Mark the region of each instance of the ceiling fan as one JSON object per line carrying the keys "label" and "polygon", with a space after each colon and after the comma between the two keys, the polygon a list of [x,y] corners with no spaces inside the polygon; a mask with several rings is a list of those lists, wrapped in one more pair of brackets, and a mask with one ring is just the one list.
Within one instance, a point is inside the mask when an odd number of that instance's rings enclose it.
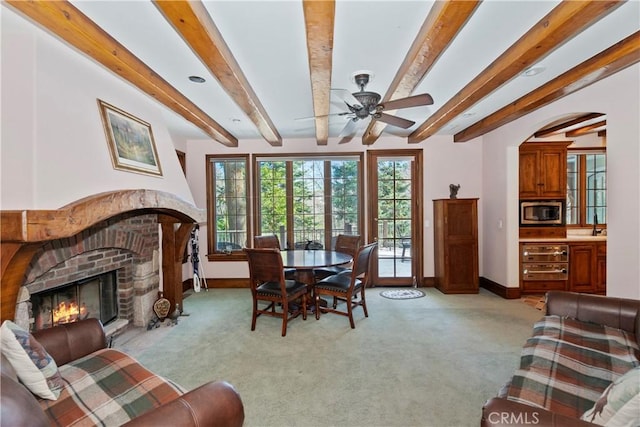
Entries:
{"label": "ceiling fan", "polygon": [[381,95],[374,92],[365,91],[366,86],[370,80],[370,74],[366,73],[358,73],[353,76],[354,82],[361,88],[359,92],[350,93],[345,89],[331,89],[342,98],[349,111],[335,114],[341,116],[347,116],[349,120],[339,135],[341,139],[340,143],[348,142],[354,137],[358,127],[358,122],[369,117],[373,120],[378,120],[388,124],[406,129],[415,124],[414,121],[409,120],[386,113],[384,111],[428,105],[433,104],[433,98],[428,94],[421,94],[380,103]]}

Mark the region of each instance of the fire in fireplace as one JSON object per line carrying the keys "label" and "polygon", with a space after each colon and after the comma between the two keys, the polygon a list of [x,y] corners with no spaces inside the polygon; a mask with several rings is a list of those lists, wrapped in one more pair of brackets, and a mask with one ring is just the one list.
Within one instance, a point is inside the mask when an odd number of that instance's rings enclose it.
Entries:
{"label": "fire in fireplace", "polygon": [[98,318],[104,325],[117,318],[118,313],[117,302],[117,277],[116,270],[96,276],[75,282],[50,290],[31,295],[32,310],[34,318],[33,330],[45,329],[60,324],[69,323],[88,318]]}

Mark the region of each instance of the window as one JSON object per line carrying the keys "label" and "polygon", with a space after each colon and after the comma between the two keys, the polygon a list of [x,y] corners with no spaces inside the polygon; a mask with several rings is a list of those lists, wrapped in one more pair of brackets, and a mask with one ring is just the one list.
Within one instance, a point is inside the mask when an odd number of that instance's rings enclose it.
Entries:
{"label": "window", "polygon": [[567,185],[566,218],[567,225],[587,227],[594,224],[605,225],[607,221],[606,202],[606,153],[602,150],[577,151],[569,150],[567,157]]}
{"label": "window", "polygon": [[247,246],[249,230],[248,178],[247,174],[248,156],[244,155],[236,156],[220,156],[208,155],[206,159],[207,163],[207,184],[208,204],[207,208],[208,222],[208,259],[224,258],[225,260],[244,259],[242,248]]}
{"label": "window", "polygon": [[257,196],[256,223],[256,234],[276,234],[279,238],[282,246],[288,248],[303,248],[309,245],[316,248],[331,248],[337,234],[360,234],[360,207],[361,155],[339,156],[306,156],[302,158],[285,159],[281,158],[257,157],[255,165],[257,186],[260,190]]}

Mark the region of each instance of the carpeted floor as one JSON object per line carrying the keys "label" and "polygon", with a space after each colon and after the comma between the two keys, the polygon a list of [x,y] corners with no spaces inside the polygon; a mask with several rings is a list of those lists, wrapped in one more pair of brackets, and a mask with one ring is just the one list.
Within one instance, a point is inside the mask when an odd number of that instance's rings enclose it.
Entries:
{"label": "carpeted floor", "polygon": [[432,288],[423,288],[426,297],[403,300],[391,300],[380,296],[381,287],[366,291],[370,318],[364,318],[361,308],[355,311],[356,329],[352,330],[346,317],[326,313],[317,321],[312,314],[305,322],[300,317],[290,322],[286,338],[280,336],[280,319],[258,317],[256,331],[250,331],[251,299],[249,289],[213,289],[190,296],[184,300],[185,311],[191,316],[181,317],[177,326],[129,331],[115,340],[115,347],[125,350],[153,370],[188,388],[193,388],[209,380],[226,379],[237,388],[244,401],[247,427],[266,426],[478,426],[482,404],[495,395],[516,369],[522,345],[531,333],[533,323],[541,317],[541,312],[519,300],[506,300],[482,289],[478,295],[445,295]]}

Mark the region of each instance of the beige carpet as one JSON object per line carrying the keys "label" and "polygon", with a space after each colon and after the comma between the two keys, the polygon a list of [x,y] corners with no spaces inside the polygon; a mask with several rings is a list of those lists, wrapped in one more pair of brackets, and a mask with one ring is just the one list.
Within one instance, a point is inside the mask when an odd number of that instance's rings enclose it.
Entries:
{"label": "beige carpet", "polygon": [[245,404],[246,426],[478,426],[482,404],[495,395],[516,369],[522,345],[531,333],[533,322],[541,317],[541,312],[518,300],[505,300],[482,289],[478,295],[445,295],[432,288],[423,288],[427,296],[418,299],[392,300],[378,295],[383,288],[368,289],[369,318],[364,318],[361,308],[355,312],[356,329],[352,330],[346,317],[325,313],[317,322],[312,315],[304,322],[301,317],[290,322],[286,338],[280,336],[280,320],[268,317],[258,318],[256,331],[250,331],[251,298],[248,289],[214,289],[189,296],[184,301],[185,310],[191,316],[180,318],[178,326],[130,331],[115,340],[115,346],[129,352],[151,369],[191,389],[209,380],[224,379],[235,385]]}

